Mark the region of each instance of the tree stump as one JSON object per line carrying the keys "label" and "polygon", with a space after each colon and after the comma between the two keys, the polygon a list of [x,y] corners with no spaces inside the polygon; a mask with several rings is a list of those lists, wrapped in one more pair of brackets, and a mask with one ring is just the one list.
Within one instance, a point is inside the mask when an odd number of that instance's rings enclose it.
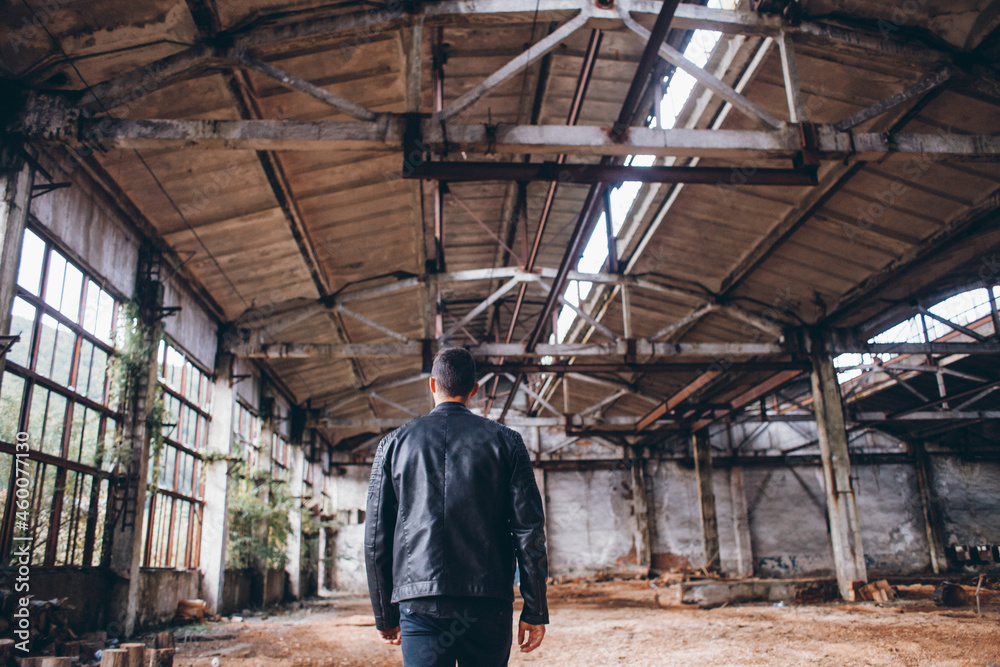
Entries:
{"label": "tree stump", "polygon": [[81,663],[90,664],[95,660],[97,650],[103,650],[104,642],[95,640],[93,641],[81,641],[80,654]]}
{"label": "tree stump", "polygon": [[61,655],[69,657],[73,657],[80,656],[83,651],[83,642],[78,640],[65,642],[62,647]]}
{"label": "tree stump", "polygon": [[174,649],[175,647],[174,635],[172,631],[165,631],[156,634],[154,647],[157,649]]}
{"label": "tree stump", "polygon": [[144,655],[146,648],[145,644],[141,643],[126,643],[121,645],[121,648],[127,652],[127,667],[142,667],[144,662]]}
{"label": "tree stump", "polygon": [[123,649],[105,649],[102,654],[101,667],[128,667],[128,652]]}
{"label": "tree stump", "polygon": [[168,648],[162,649],[147,649],[146,654],[145,663],[144,667],[172,667],[173,661],[174,649]]}
{"label": "tree stump", "polygon": [[69,657],[43,657],[41,660],[40,667],[72,667],[73,658]]}
{"label": "tree stump", "polygon": [[14,639],[0,639],[0,666],[6,666],[8,663],[13,651],[15,643]]}

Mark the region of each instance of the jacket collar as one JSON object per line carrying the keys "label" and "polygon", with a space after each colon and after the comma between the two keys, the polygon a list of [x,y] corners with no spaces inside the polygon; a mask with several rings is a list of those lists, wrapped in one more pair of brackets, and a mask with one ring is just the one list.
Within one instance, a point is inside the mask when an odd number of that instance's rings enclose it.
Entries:
{"label": "jacket collar", "polygon": [[470,412],[470,410],[465,406],[458,402],[443,402],[435,407],[430,413],[460,412]]}

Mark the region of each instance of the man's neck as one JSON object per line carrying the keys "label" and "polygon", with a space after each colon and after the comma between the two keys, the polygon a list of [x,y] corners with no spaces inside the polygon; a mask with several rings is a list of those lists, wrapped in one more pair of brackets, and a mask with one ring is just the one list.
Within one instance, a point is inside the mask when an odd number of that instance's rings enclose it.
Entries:
{"label": "man's neck", "polygon": [[464,407],[468,407],[468,401],[461,398],[446,397],[442,398],[435,396],[434,399],[435,403],[435,407],[437,407],[444,404],[455,403],[462,405]]}

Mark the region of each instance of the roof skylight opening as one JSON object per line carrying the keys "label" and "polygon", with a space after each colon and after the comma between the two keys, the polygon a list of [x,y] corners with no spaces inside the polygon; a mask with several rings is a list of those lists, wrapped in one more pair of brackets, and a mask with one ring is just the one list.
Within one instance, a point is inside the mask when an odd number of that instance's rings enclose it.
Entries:
{"label": "roof skylight opening", "polygon": [[[696,85],[694,77],[678,69],[674,71],[660,106],[664,115],[662,126],[671,129]],[[608,248],[605,215],[602,213],[577,265],[577,270],[583,273],[599,273],[608,260]],[[622,184],[611,193],[612,229],[616,236],[620,234],[626,218],[634,203],[642,184],[631,181]],[[721,37],[720,31],[695,30],[683,55],[700,67],[704,67]],[[572,308],[564,306],[559,313],[555,331],[550,337],[550,342],[564,342],[578,315]],[[593,283],[585,281],[569,281],[563,296],[570,302],[577,306],[588,297]],[[625,164],[633,166],[653,166],[657,157],[649,155],[634,155],[628,157]],[[735,9],[735,0],[709,0],[707,7],[719,9]],[[658,120],[654,117],[649,126],[658,127]]]}
{"label": "roof skylight opening", "polygon": [[[990,305],[989,292],[983,287],[958,294],[944,300],[928,308],[929,312],[962,326],[970,326],[990,316]],[[955,331],[951,327],[930,317],[918,314],[903,321],[868,340],[869,343],[919,343],[936,340]],[[884,353],[876,355],[850,353],[837,356],[834,360],[834,365],[839,368],[852,367],[838,374],[838,378],[841,384],[861,375],[865,371],[853,367],[870,364],[880,361],[885,362],[900,355],[889,353]],[[994,288],[994,300],[1000,299],[1000,290]]]}

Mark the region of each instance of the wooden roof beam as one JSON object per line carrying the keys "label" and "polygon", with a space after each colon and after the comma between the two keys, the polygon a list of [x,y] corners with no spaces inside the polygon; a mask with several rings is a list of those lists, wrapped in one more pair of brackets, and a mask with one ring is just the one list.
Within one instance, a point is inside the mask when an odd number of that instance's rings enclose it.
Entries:
{"label": "wooden roof beam", "polygon": [[[336,344],[281,342],[230,342],[227,349],[230,353],[250,358],[332,358],[389,357],[423,357],[425,341],[413,340],[408,342],[384,343],[350,343]],[[653,343],[643,340],[636,340],[633,347],[638,360],[627,365],[638,369],[648,363],[666,362],[699,364],[703,366],[714,358],[787,357],[795,352],[791,347],[776,343]],[[629,341],[620,340],[612,343],[537,344],[533,350],[528,350],[524,343],[483,343],[466,346],[473,356],[481,358],[492,357],[538,358],[547,357],[625,357],[630,351]],[[429,342],[432,353],[447,345],[433,340]],[[844,343],[846,347],[860,351],[865,345]],[[951,343],[955,350],[967,350],[963,343]],[[994,344],[992,350],[1000,349]]]}
{"label": "wooden roof beam", "polygon": [[[96,141],[109,148],[166,148],[294,151],[301,150],[403,151],[404,116],[380,113],[374,122],[171,119],[81,119],[70,109],[57,110],[40,98],[23,113],[16,128],[30,139],[41,140],[63,139],[73,144],[82,140]],[[490,149],[499,154],[567,154],[585,156],[619,155],[690,156],[742,159],[747,157],[794,158],[805,147],[797,127],[768,131],[631,128],[627,139],[617,144],[607,134],[606,129],[598,126],[520,125],[498,127],[494,137],[483,125],[450,124],[444,127],[430,119],[422,121],[423,143],[431,151],[483,153]],[[815,150],[820,159],[870,161],[895,153],[922,155],[933,159],[956,158],[1000,159],[1000,135],[968,135],[952,133],[841,132],[829,125],[815,125]],[[573,182],[573,170],[567,165],[559,178]]]}

